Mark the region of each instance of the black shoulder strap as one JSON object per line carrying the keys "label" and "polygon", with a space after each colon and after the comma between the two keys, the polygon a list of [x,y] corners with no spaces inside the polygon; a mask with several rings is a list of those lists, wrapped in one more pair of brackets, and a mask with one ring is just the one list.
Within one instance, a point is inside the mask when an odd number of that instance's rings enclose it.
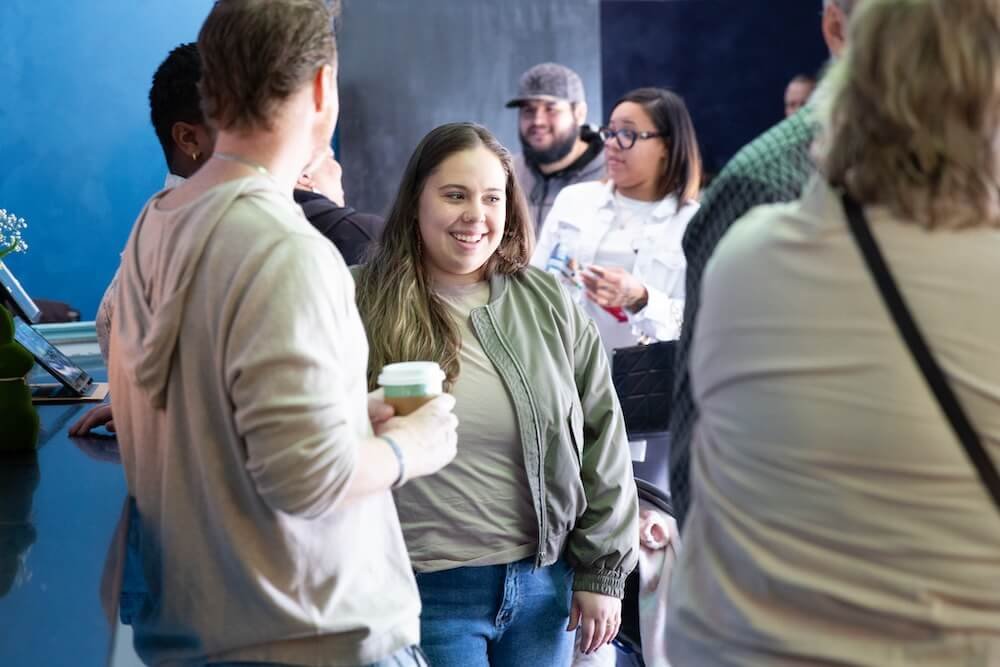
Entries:
{"label": "black shoulder strap", "polygon": [[1000,475],[946,379],[944,374],[934,358],[895,283],[865,217],[862,207],[849,194],[842,194],[842,201],[852,234],[867,263],[869,269],[877,284],[887,308],[891,313],[897,327],[942,409],[998,509],[1000,509]]}

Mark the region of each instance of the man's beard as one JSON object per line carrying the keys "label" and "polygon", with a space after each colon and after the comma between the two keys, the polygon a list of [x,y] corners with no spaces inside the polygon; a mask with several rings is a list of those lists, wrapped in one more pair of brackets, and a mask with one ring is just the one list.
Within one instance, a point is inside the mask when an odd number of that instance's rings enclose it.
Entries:
{"label": "man's beard", "polygon": [[525,139],[523,134],[519,135],[523,152],[526,162],[537,165],[545,165],[557,162],[566,157],[572,150],[578,137],[579,128],[574,129],[562,136],[556,135],[553,144],[547,149],[542,150],[534,149]]}

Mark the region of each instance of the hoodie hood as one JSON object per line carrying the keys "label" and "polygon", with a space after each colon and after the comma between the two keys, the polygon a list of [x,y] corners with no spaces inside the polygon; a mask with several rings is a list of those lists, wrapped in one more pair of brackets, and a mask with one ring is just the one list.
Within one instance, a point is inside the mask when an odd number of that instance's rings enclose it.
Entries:
{"label": "hoodie hood", "polygon": [[216,227],[236,201],[242,197],[260,195],[270,198],[278,197],[274,184],[259,177],[230,181],[215,187],[193,201],[174,209],[160,210],[156,206],[166,192],[159,193],[148,202],[135,223],[122,256],[121,272],[115,297],[113,329],[113,362],[132,377],[136,385],[148,392],[152,406],[164,408],[171,365],[191,284],[201,264],[205,249]]}

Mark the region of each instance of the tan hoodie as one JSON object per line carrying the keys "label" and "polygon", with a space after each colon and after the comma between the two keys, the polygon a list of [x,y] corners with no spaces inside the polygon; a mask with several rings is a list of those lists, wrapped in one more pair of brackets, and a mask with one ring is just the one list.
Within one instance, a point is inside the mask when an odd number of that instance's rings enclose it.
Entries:
{"label": "tan hoodie", "polygon": [[119,285],[114,298],[109,371],[122,456],[131,493],[136,497],[141,519],[142,566],[152,595],[135,622],[137,650],[150,664],[201,664],[208,660],[272,661],[306,665],[355,665],[374,662],[418,640],[419,601],[391,496],[387,491],[346,505],[340,501],[353,473],[360,443],[370,433],[366,396],[367,342],[354,303],[354,285],[339,254],[304,218],[300,208],[269,179],[256,177],[222,184],[186,206],[160,211],[154,196],[137,220],[124,252]]}

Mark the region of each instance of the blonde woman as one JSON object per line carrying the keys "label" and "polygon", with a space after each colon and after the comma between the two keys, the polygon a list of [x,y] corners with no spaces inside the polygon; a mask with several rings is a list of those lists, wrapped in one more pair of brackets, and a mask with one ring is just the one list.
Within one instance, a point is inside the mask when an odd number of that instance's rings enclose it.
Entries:
{"label": "blonde woman", "polygon": [[568,664],[574,644],[570,631],[581,627],[582,647],[591,652],[617,635],[625,579],[636,563],[638,542],[637,503],[623,421],[596,328],[548,274],[527,266],[533,243],[533,225],[513,173],[510,155],[484,127],[463,123],[440,126],[425,137],[409,160],[377,254],[356,274],[358,306],[370,340],[369,379],[373,387],[380,367],[395,361],[434,360],[444,367],[460,424],[457,459],[434,477],[412,481],[394,495],[422,601],[421,644],[434,667],[561,667]]}
{"label": "blonde woman", "polygon": [[674,664],[737,666],[834,665],[852,666],[923,665],[946,666],[1000,664],[1000,516],[894,325],[849,230],[840,196],[842,191],[861,203],[891,271],[944,373],[993,460],[1000,461],[1000,261],[1000,3],[991,0],[864,0],[852,16],[846,61],[834,73],[836,89],[821,176],[811,182],[799,203],[757,208],[730,229],[707,267],[690,371],[700,418],[694,431],[692,474],[694,500],[670,596],[668,651]]}

